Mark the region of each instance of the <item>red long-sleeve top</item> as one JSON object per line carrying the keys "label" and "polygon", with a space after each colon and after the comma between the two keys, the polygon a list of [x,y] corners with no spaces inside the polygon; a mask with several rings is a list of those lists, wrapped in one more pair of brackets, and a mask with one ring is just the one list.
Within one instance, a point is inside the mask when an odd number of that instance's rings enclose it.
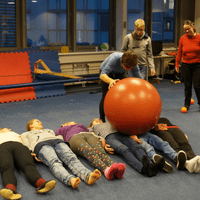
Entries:
{"label": "red long-sleeve top", "polygon": [[182,58],[182,62],[185,63],[189,64],[196,63],[200,63],[200,36],[198,33],[196,36],[190,37],[185,34],[185,35],[182,36],[179,41],[179,45],[178,52],[176,58],[175,67],[178,68],[179,68],[179,64]]}

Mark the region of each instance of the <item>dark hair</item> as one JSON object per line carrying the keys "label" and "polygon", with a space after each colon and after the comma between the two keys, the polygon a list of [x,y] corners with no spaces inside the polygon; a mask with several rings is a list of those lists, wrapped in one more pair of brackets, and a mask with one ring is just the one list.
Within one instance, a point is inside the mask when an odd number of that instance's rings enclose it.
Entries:
{"label": "dark hair", "polygon": [[128,51],[126,52],[122,55],[121,63],[125,66],[125,67],[130,69],[136,66],[138,62],[138,58],[136,54],[132,52]]}

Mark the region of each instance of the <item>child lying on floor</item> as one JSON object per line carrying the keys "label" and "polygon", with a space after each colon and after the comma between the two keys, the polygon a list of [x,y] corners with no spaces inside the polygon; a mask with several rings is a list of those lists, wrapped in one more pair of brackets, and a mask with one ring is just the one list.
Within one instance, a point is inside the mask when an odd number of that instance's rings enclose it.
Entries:
{"label": "child lying on floor", "polygon": [[96,136],[92,133],[90,133],[88,129],[82,124],[77,124],[76,122],[72,121],[64,124],[59,128],[56,130],[55,135],[62,135],[65,141],[69,143],[70,147],[75,154],[82,157],[86,158],[90,163],[94,167],[99,169],[103,174],[104,172],[105,177],[109,180],[113,179],[114,177],[115,176],[120,179],[123,177],[126,167],[125,164],[121,163],[115,163],[108,155],[105,151],[104,146],[107,151],[111,151],[113,150],[109,148],[109,146],[105,144],[105,141]]}
{"label": "child lying on floor", "polygon": [[155,176],[158,172],[160,170],[163,168],[165,162],[164,158],[160,159],[157,163],[158,164],[150,163],[152,162],[148,159],[147,155],[142,147],[133,140],[127,135],[118,132],[107,122],[103,123],[101,119],[97,118],[93,119],[89,127],[89,130],[95,133],[95,134],[104,138],[107,144],[109,144],[114,150],[114,152],[120,155],[125,158],[126,162],[134,169],[140,173],[147,175],[149,177]]}
{"label": "child lying on floor", "polygon": [[29,149],[25,146],[22,143],[22,141],[19,134],[16,133],[7,128],[1,128],[0,131],[0,171],[4,187],[4,189],[1,189],[0,192],[1,196],[5,199],[19,199],[21,198],[21,194],[17,193],[16,189],[17,185],[17,181],[14,173],[15,165],[14,167],[14,162],[24,173],[28,181],[32,186],[36,187],[36,192],[42,194],[54,189],[56,182],[55,180],[47,181],[43,179],[37,170],[35,166],[34,160]]}
{"label": "child lying on floor", "polygon": [[[55,136],[54,130],[47,129],[43,129],[42,123],[37,119],[31,119],[27,124],[27,128],[28,132],[23,133],[21,136],[24,143],[31,151],[35,153],[38,158],[46,165],[47,165],[55,176],[67,185],[72,186],[73,189],[78,189],[80,182],[80,178],[85,181],[85,183],[89,185],[93,185],[101,176],[101,172],[96,169],[93,173],[88,169],[78,160],[76,155],[72,152],[68,146],[64,141],[62,136]],[[63,165],[63,163],[67,165],[70,169],[77,177],[68,173],[68,172]]]}
{"label": "child lying on floor", "polygon": [[[154,147],[159,150],[163,151],[167,156],[175,162],[177,162],[177,169],[183,169],[185,164],[186,159],[186,155],[184,151],[179,151],[178,153],[173,150],[168,143],[162,140],[158,137],[152,134],[148,133],[136,136],[131,136],[123,134],[118,132],[111,126],[109,122],[107,122],[103,123],[100,119],[96,118],[92,120],[91,124],[92,130],[96,134],[105,138],[106,142],[113,148],[115,152],[123,156],[126,158],[126,159],[128,163],[130,159],[124,156],[128,156],[126,154],[127,149],[131,149],[133,153],[134,152],[141,148],[145,149],[146,153],[147,153],[148,157],[156,163],[158,163],[163,157],[157,154],[156,153]],[[165,161],[165,165],[163,167],[164,170],[168,172],[172,172],[173,168],[170,164]],[[142,144],[138,144],[135,142],[138,142]],[[125,144],[125,147],[121,146]]]}
{"label": "child lying on floor", "polygon": [[200,169],[200,156],[197,156],[194,152],[186,136],[182,130],[177,126],[172,124],[167,118],[159,118],[158,123],[155,127],[155,128],[151,130],[151,134],[152,133],[158,136],[163,140],[168,142],[173,149],[177,152],[181,150],[185,151],[185,152],[187,156],[187,160],[185,164],[185,168],[191,173],[199,173]]}

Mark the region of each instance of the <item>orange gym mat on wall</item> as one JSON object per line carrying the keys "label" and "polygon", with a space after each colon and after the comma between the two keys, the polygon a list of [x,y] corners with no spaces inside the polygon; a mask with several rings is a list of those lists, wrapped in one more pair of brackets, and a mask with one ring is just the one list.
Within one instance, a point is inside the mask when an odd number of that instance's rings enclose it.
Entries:
{"label": "orange gym mat on wall", "polygon": [[[10,52],[12,53],[0,53],[0,59],[1,63],[0,72],[0,85],[6,85],[15,84],[28,83],[33,82],[30,66],[30,64],[29,57],[27,52],[14,52],[16,53]],[[0,103],[10,102],[22,100],[36,99],[35,93],[33,87],[25,87],[27,88],[6,89],[0,90]]]}

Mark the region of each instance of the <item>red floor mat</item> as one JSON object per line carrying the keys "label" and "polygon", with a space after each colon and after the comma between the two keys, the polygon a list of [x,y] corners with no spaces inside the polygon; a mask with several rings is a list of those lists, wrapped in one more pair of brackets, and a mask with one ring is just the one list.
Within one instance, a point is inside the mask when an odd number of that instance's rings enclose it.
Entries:
{"label": "red floor mat", "polygon": [[[33,81],[31,73],[29,57],[27,52],[19,52],[21,53],[15,52],[16,53],[10,52],[12,53],[0,53],[0,59],[1,63],[0,72],[0,85],[7,85],[14,84],[29,83]],[[0,90],[0,102],[2,103],[6,102],[32,99],[36,99],[34,89],[33,87],[28,87],[26,88],[20,88],[12,89]]]}

